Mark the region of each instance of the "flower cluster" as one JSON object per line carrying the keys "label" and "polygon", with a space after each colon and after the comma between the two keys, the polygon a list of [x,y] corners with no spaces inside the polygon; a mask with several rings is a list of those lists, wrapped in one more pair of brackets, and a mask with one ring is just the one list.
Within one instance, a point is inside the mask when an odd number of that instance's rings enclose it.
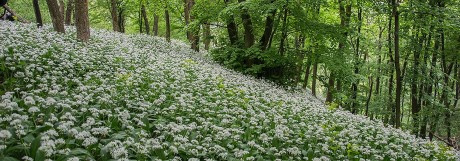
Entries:
{"label": "flower cluster", "polygon": [[0,159],[49,160],[265,160],[456,160],[456,152],[440,144],[421,139],[400,130],[386,127],[380,122],[374,121],[339,110],[329,110],[317,99],[303,91],[285,90],[269,82],[242,75],[224,68],[203,56],[193,52],[180,42],[167,43],[160,38],[143,35],[126,35],[100,30],[92,30],[92,40],[88,43],[79,42],[73,38],[74,28],[68,27],[69,34],[56,34],[49,25],[38,29],[32,24],[18,24],[0,21],[0,38],[4,43],[0,44],[1,95],[0,106]]}

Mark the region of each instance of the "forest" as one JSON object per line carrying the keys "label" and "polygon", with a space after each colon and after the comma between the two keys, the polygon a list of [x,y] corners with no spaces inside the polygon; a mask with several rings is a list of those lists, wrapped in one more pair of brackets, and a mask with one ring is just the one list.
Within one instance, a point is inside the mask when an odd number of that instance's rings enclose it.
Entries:
{"label": "forest", "polygon": [[[140,160],[194,159],[241,160],[360,160],[404,160],[423,159],[454,160],[459,159],[460,123],[460,0],[454,0],[173,0],[9,0],[8,6],[17,14],[17,22],[2,22],[0,40],[7,43],[2,44],[1,91],[4,109],[9,109],[8,103],[16,99],[21,100],[16,106],[27,107],[34,128],[39,130],[37,120],[53,120],[45,113],[55,111],[65,113],[65,107],[39,110],[44,116],[35,115],[29,106],[47,104],[47,98],[56,98],[59,94],[46,94],[33,88],[55,88],[56,81],[63,84],[56,86],[75,94],[66,101],[63,95],[55,99],[75,108],[67,112],[74,114],[78,123],[89,124],[89,114],[76,108],[92,109],[100,112],[91,125],[103,125],[111,129],[100,136],[90,128],[91,134],[78,136],[85,128],[77,129],[64,137],[64,142],[77,139],[64,145],[72,150],[72,156],[83,156],[98,160],[118,159],[122,158]],[[52,121],[39,132],[31,131],[29,140],[17,138],[8,144],[3,140],[0,156],[9,159],[19,158],[22,153],[14,153],[6,147],[22,142],[39,144],[36,149],[45,145],[41,133],[54,128]],[[52,68],[41,69],[49,72],[38,71],[40,76],[57,78],[29,78],[49,85],[24,86],[31,82],[20,80],[16,70],[7,67],[13,64],[19,69],[29,70],[28,64],[44,65]],[[1,111],[0,127],[5,129],[18,111]],[[144,146],[142,139],[160,137],[147,143],[158,145],[144,154],[132,150]],[[69,159],[71,155],[60,155],[42,150],[47,159]],[[71,66],[52,72],[54,64],[46,61],[65,62]],[[120,147],[127,143],[126,154],[116,154],[106,148]],[[100,142],[97,146],[80,146],[93,136]],[[386,141],[407,150],[402,152],[386,146]],[[121,108],[110,109],[118,118],[102,111],[113,105]],[[184,136],[192,143],[177,141],[176,133]],[[228,134],[218,133],[219,129],[208,124],[226,128]],[[31,149],[28,156],[33,158],[42,157]],[[0,131],[0,138],[9,138],[6,131]],[[360,138],[356,143],[344,141],[356,137]],[[84,147],[101,152],[92,155]],[[62,130],[62,122],[55,127],[59,134]],[[96,98],[86,98],[78,92],[83,92]],[[293,138],[300,137],[305,140],[301,144]],[[325,138],[319,136],[318,131],[324,130]],[[159,91],[148,92],[152,85]],[[77,103],[82,96],[85,105]],[[110,90],[99,89],[90,85],[100,86]],[[147,126],[138,128],[135,122]],[[173,129],[174,124],[181,125],[179,129]],[[391,139],[379,142],[384,136]],[[415,150],[421,146],[427,151]],[[216,119],[228,123],[215,123]],[[228,141],[219,137],[232,137]],[[28,60],[22,60],[21,52]],[[348,128],[356,131],[343,132]],[[261,138],[267,133],[269,139]],[[157,150],[167,149],[163,154]],[[23,149],[34,148],[26,145]],[[40,55],[34,57],[30,52]],[[33,102],[26,103],[31,97]],[[60,76],[71,73],[68,77]],[[265,119],[265,112],[270,120]],[[126,128],[133,132],[125,132]]]}

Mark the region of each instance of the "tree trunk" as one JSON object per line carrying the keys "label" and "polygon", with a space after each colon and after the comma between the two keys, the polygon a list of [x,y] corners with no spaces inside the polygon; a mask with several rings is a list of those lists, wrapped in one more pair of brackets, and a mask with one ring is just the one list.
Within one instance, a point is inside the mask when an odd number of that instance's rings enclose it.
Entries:
{"label": "tree trunk", "polygon": [[285,43],[284,43],[287,37],[287,24],[288,10],[288,6],[287,6],[289,2],[290,1],[286,0],[286,5],[284,7],[283,22],[282,31],[282,35],[281,37],[279,51],[280,55],[284,55],[285,51]]}
{"label": "tree trunk", "polygon": [[328,81],[328,85],[326,97],[326,103],[332,103],[333,99],[333,91],[331,90],[334,90],[335,76],[333,72],[331,71]]}
{"label": "tree trunk", "polygon": [[[356,48],[355,55],[354,74],[357,75],[359,74],[360,54],[360,49],[359,51],[360,43],[360,37],[362,21],[362,8],[360,7],[358,7],[358,30],[358,36],[356,40]],[[351,111],[356,111],[357,109],[358,100],[357,102],[358,88],[359,80],[357,80],[352,83],[352,100],[350,109]],[[368,110],[366,106],[366,117],[367,115],[367,110]],[[354,113],[356,112],[352,112]]]}
{"label": "tree trunk", "polygon": [[369,77],[369,81],[370,87],[368,94],[368,99],[367,97],[366,103],[365,116],[368,116],[369,110],[369,106],[373,91],[373,81],[372,77]]}
{"label": "tree trunk", "polygon": [[313,71],[312,80],[312,86],[311,91],[312,89],[312,95],[316,97],[316,88],[317,76],[317,72],[318,64],[315,58],[313,65],[314,63],[313,68],[313,69],[312,73]]}
{"label": "tree trunk", "polygon": [[76,16],[76,20],[77,38],[80,40],[84,42],[86,42],[89,40],[90,36],[89,22],[88,13],[88,0],[76,0],[75,7]]}
{"label": "tree trunk", "polygon": [[[235,45],[238,40],[238,33],[237,26],[234,19],[233,15],[232,15],[226,20],[227,22],[226,26],[230,42],[231,45]],[[227,6],[230,1],[231,0],[229,0],[224,0]]]}
{"label": "tree trunk", "polygon": [[46,0],[50,14],[50,15],[52,19],[53,25],[54,30],[60,33],[65,33],[64,22],[63,14],[61,14],[60,8],[57,0]]}
{"label": "tree trunk", "polygon": [[171,42],[170,33],[170,18],[168,9],[166,7],[165,12],[165,18],[166,28],[166,32],[165,36],[167,41],[170,42]]}
{"label": "tree trunk", "polygon": [[392,14],[394,17],[395,22],[394,25],[394,47],[395,52],[394,56],[395,60],[394,66],[395,64],[396,78],[396,83],[395,110],[395,126],[396,128],[400,128],[401,124],[401,119],[400,121],[401,115],[401,106],[402,86],[402,78],[400,62],[399,45],[399,17],[398,4],[397,0],[392,0]]}
{"label": "tree trunk", "polygon": [[[420,84],[418,79],[419,75],[418,73],[419,69],[419,60],[421,51],[422,45],[424,40],[423,39],[424,35],[419,41],[419,46],[417,50],[414,53],[413,70],[411,84],[411,106],[412,118],[413,126],[412,133],[418,136],[419,128],[419,117],[420,119],[419,113],[421,109],[421,104],[420,104],[418,99],[419,95],[419,88],[418,84]],[[418,38],[418,32],[415,37]]]}
{"label": "tree trunk", "polygon": [[159,16],[156,14],[154,14],[154,15],[153,30],[152,28],[154,36],[158,36],[158,30]]}
{"label": "tree trunk", "polygon": [[145,28],[146,34],[149,35],[150,33],[150,31],[148,19],[146,11],[145,6],[146,5],[142,4],[141,9],[141,15],[142,15]]}
{"label": "tree trunk", "polygon": [[124,12],[125,10],[121,8],[119,8],[118,11],[118,22],[119,20],[118,25],[120,27],[118,27],[121,33],[124,33],[125,31],[125,21]]}
{"label": "tree trunk", "polygon": [[[274,24],[274,18],[276,14],[276,9],[273,9],[275,10],[270,11],[269,15],[266,18],[265,27],[264,32],[259,42],[261,50],[263,50],[267,49],[270,38],[270,36],[272,32]],[[271,0],[271,3],[275,2],[273,1],[275,0]]]}
{"label": "tree trunk", "polygon": [[118,17],[119,19],[118,13],[117,0],[111,0],[111,10],[112,24],[113,31],[118,32],[122,31],[120,29],[119,21]]}
{"label": "tree trunk", "polygon": [[36,19],[37,27],[41,27],[43,26],[43,22],[40,9],[38,0],[33,0],[33,6]]}
{"label": "tree trunk", "polygon": [[[242,12],[241,16],[243,24],[244,32],[244,36],[245,48],[249,48],[253,46],[255,38],[253,32],[253,27],[251,18],[247,10],[248,9],[243,9]],[[246,0],[238,0],[239,3],[242,3]]]}
{"label": "tree trunk", "polygon": [[183,0],[184,4],[184,11],[185,23],[187,27],[186,33],[187,39],[190,42],[188,43],[192,43],[193,39],[192,41],[192,35],[190,31],[190,25],[189,27],[190,21],[190,8],[191,10],[190,1],[188,0]]}
{"label": "tree trunk", "polygon": [[74,10],[75,9],[73,4],[74,2],[74,0],[68,0],[67,3],[67,7],[65,13],[65,25],[71,25],[72,15],[72,13]]}
{"label": "tree trunk", "polygon": [[[59,0],[59,6],[61,15],[64,16],[65,14],[65,4],[63,0]],[[64,20],[64,17],[63,18]]]}
{"label": "tree trunk", "polygon": [[308,58],[306,66],[304,81],[303,84],[303,88],[307,88],[309,76],[310,74],[310,70],[312,62],[313,57],[312,55]]}
{"label": "tree trunk", "polygon": [[203,29],[204,27],[204,34],[203,32],[204,36],[203,35],[204,39],[204,43],[205,47],[204,46],[205,50],[207,50],[208,51],[210,47],[211,37],[211,31],[209,23],[205,23]]}

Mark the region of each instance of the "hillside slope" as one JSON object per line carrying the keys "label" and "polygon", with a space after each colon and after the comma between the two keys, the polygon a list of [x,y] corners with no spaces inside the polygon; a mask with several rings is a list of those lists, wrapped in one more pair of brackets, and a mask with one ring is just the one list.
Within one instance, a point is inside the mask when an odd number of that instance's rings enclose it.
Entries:
{"label": "hillside slope", "polygon": [[302,92],[287,91],[270,83],[248,77],[226,69],[193,53],[184,45],[177,42],[169,44],[158,38],[142,35],[127,35],[97,30],[92,30],[92,40],[86,45],[76,41],[72,29],[68,28],[69,34],[55,34],[48,25],[38,30],[32,24],[26,25],[0,22],[0,40],[8,43],[0,43],[1,75],[2,82],[0,112],[0,160],[32,158],[39,161],[48,158],[54,160],[81,159],[108,160],[113,159],[130,160],[197,160],[201,159],[220,160],[337,160],[455,160],[453,151],[435,142],[429,142],[399,130],[385,127],[382,123],[372,121],[340,110],[328,109],[317,99]]}

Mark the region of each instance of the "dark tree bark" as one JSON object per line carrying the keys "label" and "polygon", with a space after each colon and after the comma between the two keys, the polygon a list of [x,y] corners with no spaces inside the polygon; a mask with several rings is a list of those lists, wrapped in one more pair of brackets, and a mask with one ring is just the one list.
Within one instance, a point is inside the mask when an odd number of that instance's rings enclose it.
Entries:
{"label": "dark tree bark", "polygon": [[[241,17],[243,22],[243,27],[245,31],[244,32],[244,36],[245,48],[249,48],[252,46],[253,46],[255,39],[253,32],[253,27],[251,17],[249,14],[247,9],[243,8],[242,11]],[[238,0],[239,3],[242,3],[246,0]]]}
{"label": "dark tree bark", "polygon": [[123,33],[125,32],[125,19],[124,12],[125,10],[121,8],[119,8],[118,11],[118,24],[120,32]]}
{"label": "dark tree bark", "polygon": [[145,6],[146,5],[142,4],[141,9],[141,14],[143,18],[143,21],[145,26],[145,30],[147,35],[150,34],[150,31],[148,19],[146,11]]}
{"label": "dark tree bark", "polygon": [[209,23],[205,23],[203,29],[204,27],[204,31],[203,35],[204,39],[205,50],[209,50],[210,46],[211,38],[211,31]]}
{"label": "dark tree bark", "polygon": [[[190,0],[183,0],[184,4],[184,14],[186,26],[189,27],[190,21],[190,8],[191,10]],[[192,43],[193,39],[192,41],[192,33],[190,32],[190,28],[188,28],[186,32],[186,35],[189,42]]]}
{"label": "dark tree bark", "polygon": [[[362,21],[362,8],[360,7],[358,7],[358,29],[357,27],[358,36],[356,40],[356,48],[354,60],[355,61],[354,68],[354,74],[357,75],[359,74],[360,56],[360,37]],[[357,109],[357,102],[358,88],[359,80],[357,80],[352,83],[352,96],[351,109],[352,113],[355,113]],[[368,112],[368,107],[366,105],[366,117]],[[374,82],[372,80],[372,78],[370,82]]]}
{"label": "dark tree bark", "polygon": [[312,95],[316,97],[316,88],[317,76],[317,72],[318,64],[316,60],[317,57],[315,57],[313,68],[312,82],[312,86],[311,91],[312,89]]}
{"label": "dark tree bark", "polygon": [[[230,16],[226,21],[227,24],[226,25],[227,30],[230,42],[231,45],[235,45],[238,40],[238,33],[237,26],[234,19],[233,15],[230,15]],[[226,5],[228,5],[229,2],[230,4],[230,0],[224,0]]]}
{"label": "dark tree bark", "polygon": [[52,19],[53,25],[54,30],[60,33],[65,33],[64,22],[63,14],[61,14],[60,8],[57,0],[46,0],[50,14],[50,15]]}
{"label": "dark tree bark", "polygon": [[72,13],[74,10],[75,9],[73,4],[74,2],[74,0],[68,0],[67,3],[67,7],[65,13],[65,25],[71,25],[72,17]]}
{"label": "dark tree bark", "polygon": [[90,36],[89,22],[88,13],[88,0],[76,0],[75,7],[76,16],[76,20],[77,38],[80,40],[84,42],[86,42],[89,40]]}
{"label": "dark tree bark", "polygon": [[156,14],[154,14],[154,15],[153,30],[152,28],[154,36],[158,36],[158,30],[159,16]]}
{"label": "dark tree bark", "polygon": [[167,41],[170,42],[171,42],[170,35],[170,18],[168,9],[166,7],[165,12],[165,18],[166,28],[166,32],[165,36]]}
{"label": "dark tree bark", "polygon": [[[418,98],[419,96],[419,79],[418,81],[419,73],[418,75],[420,61],[419,60],[421,51],[422,45],[424,40],[423,39],[424,35],[420,39],[418,44],[419,44],[418,48],[414,53],[414,57],[412,73],[411,86],[411,104],[412,120],[413,126],[412,133],[418,136],[419,128],[419,113],[421,109],[421,105]],[[417,39],[418,37],[418,32],[416,35]]]}
{"label": "dark tree bark", "polygon": [[38,0],[33,0],[33,4],[35,16],[36,19],[37,27],[42,27],[43,25],[43,23],[40,9],[39,5]]}
{"label": "dark tree bark", "polygon": [[309,76],[310,74],[310,70],[312,62],[312,58],[313,60],[312,56],[310,56],[307,61],[306,67],[304,80],[303,84],[303,88],[307,88]]}
{"label": "dark tree bark", "polygon": [[111,0],[111,10],[112,24],[113,31],[118,32],[122,31],[120,30],[119,19],[118,11],[117,0]]}
{"label": "dark tree bark", "polygon": [[399,43],[399,17],[398,4],[397,0],[392,0],[392,14],[394,17],[395,22],[394,23],[394,47],[395,52],[394,56],[395,60],[394,66],[395,64],[396,78],[396,88],[395,93],[396,91],[395,100],[395,126],[396,128],[400,128],[401,124],[401,106],[402,86],[402,73],[400,64]]}
{"label": "dark tree bark", "polygon": [[143,9],[139,8],[138,17],[138,22],[139,20],[138,25],[140,33],[143,33],[144,31],[143,23],[142,10]]}
{"label": "dark tree bark", "polygon": [[290,1],[286,0],[286,5],[284,7],[283,22],[282,31],[282,35],[281,37],[279,51],[280,55],[284,55],[285,51],[285,41],[287,37],[287,24],[288,10],[288,6],[287,6],[289,2]]}
{"label": "dark tree bark", "polygon": [[370,87],[368,94],[368,96],[366,102],[365,116],[368,116],[369,112],[369,106],[373,91],[373,81],[372,77],[369,77],[369,81]]}
{"label": "dark tree bark", "polygon": [[[271,34],[273,30],[274,22],[274,18],[276,14],[276,10],[275,8],[272,12],[271,10],[269,14],[266,18],[265,27],[264,32],[259,42],[261,50],[263,50],[267,49],[270,39]],[[271,0],[271,3],[275,2],[273,1],[275,0]]]}
{"label": "dark tree bark", "polygon": [[65,4],[63,0],[59,0],[59,6],[61,15],[64,16],[65,14]]}

